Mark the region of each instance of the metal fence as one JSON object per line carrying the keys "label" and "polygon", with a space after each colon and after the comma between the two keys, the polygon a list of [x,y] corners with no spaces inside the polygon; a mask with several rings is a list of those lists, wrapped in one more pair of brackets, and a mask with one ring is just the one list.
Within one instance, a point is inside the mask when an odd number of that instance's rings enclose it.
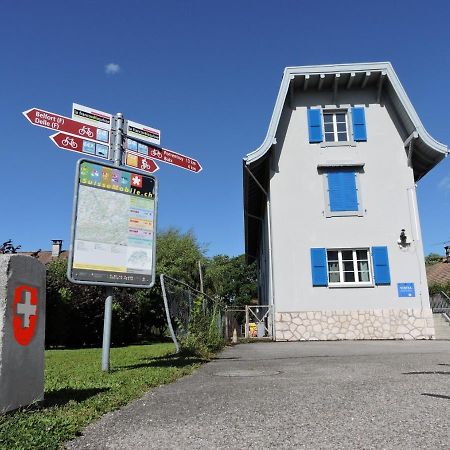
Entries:
{"label": "metal fence", "polygon": [[450,298],[445,294],[446,293],[442,291],[439,293],[435,294],[430,297],[430,305],[433,312],[434,313],[445,313],[450,314]]}
{"label": "metal fence", "polygon": [[200,305],[204,313],[212,316],[217,314],[217,325],[224,335],[225,326],[224,307],[221,300],[210,296],[181,281],[164,274],[160,274],[160,280],[169,332],[176,347],[176,351],[180,352],[180,340],[186,337],[189,330],[189,326],[194,314],[194,309]]}
{"label": "metal fence", "polygon": [[237,309],[236,307],[227,308],[225,315],[225,336],[228,340],[235,341],[240,338],[253,339],[273,339],[273,306],[263,305],[246,305]]}

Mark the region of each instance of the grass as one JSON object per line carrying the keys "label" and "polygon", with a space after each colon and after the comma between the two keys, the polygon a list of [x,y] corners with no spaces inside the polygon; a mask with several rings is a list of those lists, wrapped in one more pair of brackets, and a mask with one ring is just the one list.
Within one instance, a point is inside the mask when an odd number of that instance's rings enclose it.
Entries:
{"label": "grass", "polygon": [[190,358],[174,355],[174,346],[168,343],[134,346],[111,349],[111,373],[101,373],[101,349],[59,350],[49,350],[45,352],[46,365],[45,376],[45,398],[43,404],[25,408],[0,417],[0,449],[59,449],[66,442],[77,436],[84,427],[105,413],[118,408],[141,396],[144,392],[155,386],[171,382],[194,371],[204,360],[196,358]]}

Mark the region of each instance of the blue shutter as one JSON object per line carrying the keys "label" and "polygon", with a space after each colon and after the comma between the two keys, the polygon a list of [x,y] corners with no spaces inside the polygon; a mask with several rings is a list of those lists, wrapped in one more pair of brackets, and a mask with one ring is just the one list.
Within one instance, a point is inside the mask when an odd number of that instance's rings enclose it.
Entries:
{"label": "blue shutter", "polygon": [[353,137],[355,141],[367,141],[366,121],[365,118],[365,111],[363,107],[352,107]]}
{"label": "blue shutter", "polygon": [[308,117],[309,139],[309,143],[319,143],[323,141],[322,124],[322,114],[320,109],[308,109]]}
{"label": "blue shutter", "polygon": [[312,278],[312,282],[313,286],[327,286],[328,284],[327,262],[326,259],[326,248],[311,248],[311,262]]}
{"label": "blue shutter", "polygon": [[388,251],[386,246],[380,246],[376,247],[372,247],[372,259],[373,263],[375,284],[378,285],[389,285],[391,284],[389,264],[388,257]]}
{"label": "blue shutter", "polygon": [[358,211],[359,209],[356,185],[356,173],[351,171],[332,171],[327,174],[329,199],[329,208],[331,212],[350,211]]}

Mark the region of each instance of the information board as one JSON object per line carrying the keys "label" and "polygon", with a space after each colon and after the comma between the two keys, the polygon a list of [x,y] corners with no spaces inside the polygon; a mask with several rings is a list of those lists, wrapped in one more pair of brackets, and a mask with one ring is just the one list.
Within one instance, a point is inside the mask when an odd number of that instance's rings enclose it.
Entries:
{"label": "information board", "polygon": [[157,186],[156,179],[150,175],[138,171],[83,159],[79,161],[77,166],[72,233],[68,270],[68,277],[71,282],[83,284],[119,286],[124,287],[153,287],[155,276],[155,229],[157,194]]}

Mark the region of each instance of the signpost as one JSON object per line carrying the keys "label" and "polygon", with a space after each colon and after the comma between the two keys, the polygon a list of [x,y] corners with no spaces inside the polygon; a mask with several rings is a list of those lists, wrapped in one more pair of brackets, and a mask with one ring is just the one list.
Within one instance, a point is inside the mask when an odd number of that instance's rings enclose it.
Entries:
{"label": "signpost", "polygon": [[127,119],[125,127],[125,132],[128,137],[136,139],[152,144],[160,145],[160,130],[128,120]]}
{"label": "signpost", "polygon": [[197,173],[201,171],[202,167],[198,161],[194,159],[173,151],[167,149],[146,144],[133,139],[127,139],[126,143],[126,147],[128,151],[141,154],[160,161],[166,163]]}
{"label": "signpost", "polygon": [[151,159],[145,156],[140,155],[126,151],[125,154],[125,164],[130,167],[136,168],[143,171],[150,173],[154,173],[155,171],[159,170],[159,166]]}
{"label": "signpost", "polygon": [[157,180],[149,174],[159,169],[155,159],[198,174],[203,168],[197,160],[164,148],[160,147],[160,130],[131,121],[124,121],[121,112],[114,115],[78,104],[72,104],[72,119],[37,108],[28,109],[22,114],[34,125],[50,129],[57,132],[49,137],[59,148],[98,158],[109,159],[113,164],[100,163],[83,159],[78,162],[75,189],[71,242],[68,269],[68,279],[75,283],[106,286],[106,293],[102,353],[102,371],[109,371],[109,361],[112,309],[112,286],[146,288],[152,287],[155,281],[155,261],[157,186]]}
{"label": "signpost", "polygon": [[74,103],[73,102],[72,111],[72,119],[73,119],[86,124],[91,125],[108,130],[111,130],[113,121],[113,117],[111,114],[104,112],[88,107]]}
{"label": "signpost", "polygon": [[98,158],[108,159],[110,158],[109,153],[110,149],[109,145],[104,144],[86,139],[84,139],[74,136],[69,135],[65,133],[57,133],[50,136],[50,139],[54,142],[56,146],[62,149],[82,153],[86,155],[100,157]]}
{"label": "signpost", "polygon": [[72,135],[87,139],[95,140],[104,143],[109,143],[109,131],[90,125],[86,125],[82,123],[60,115],[35,108],[23,112],[24,116],[34,125],[54,130],[68,133]]}

